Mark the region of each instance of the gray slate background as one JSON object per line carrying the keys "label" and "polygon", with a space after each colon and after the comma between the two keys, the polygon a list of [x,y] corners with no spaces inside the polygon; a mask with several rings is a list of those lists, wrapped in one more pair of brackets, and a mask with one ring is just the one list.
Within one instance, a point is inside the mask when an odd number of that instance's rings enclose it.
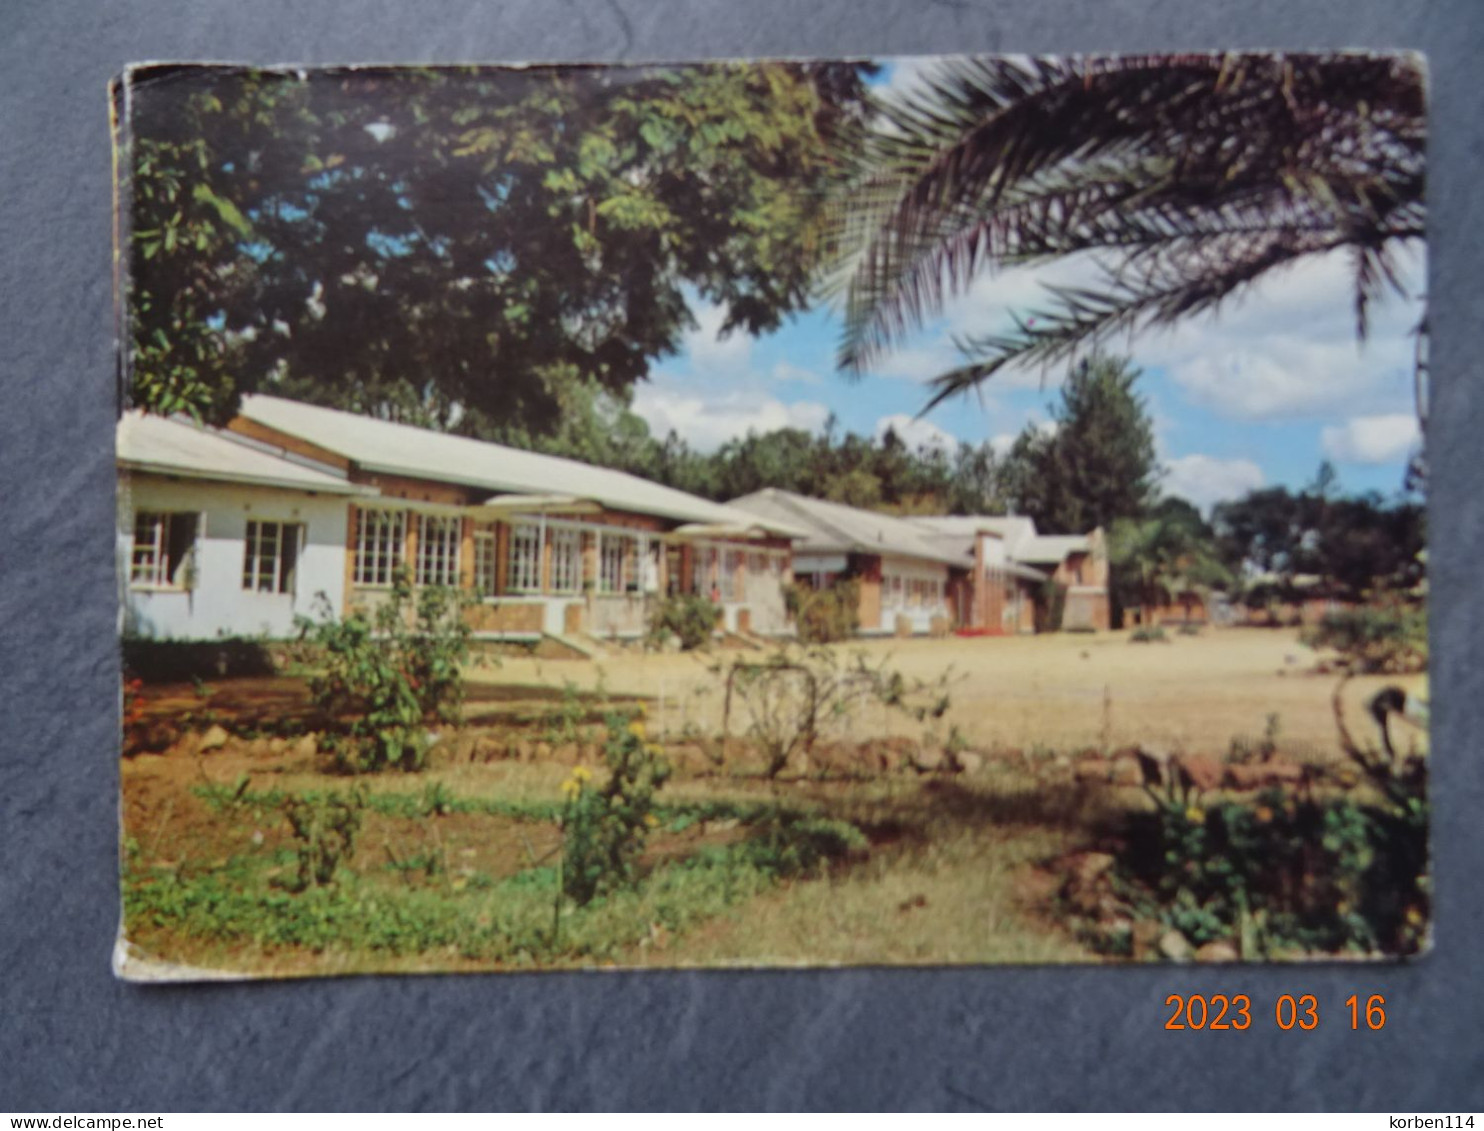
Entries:
{"label": "gray slate background", "polygon": [[[287,0],[0,0],[0,688],[0,1111],[503,1108],[1319,1108],[1442,1111],[1484,1107],[1484,994],[1475,964],[1484,935],[1479,818],[1484,809],[1484,708],[1471,643],[1480,638],[1481,472],[1475,431],[1484,421],[1476,373],[1484,323],[1484,274],[1481,270],[1484,14],[1476,0],[1349,0],[1343,3],[927,0],[731,0],[446,0],[291,3]],[[113,584],[112,345],[106,80],[128,62],[151,59],[280,62],[587,60],[1011,50],[1041,52],[1334,46],[1417,47],[1430,55],[1434,114],[1431,195],[1435,386],[1432,575],[1435,600],[1437,951],[1406,967],[880,970],[366,978],[231,986],[144,988],[115,983],[107,968],[116,919],[116,661]],[[1165,1033],[1163,999],[1170,992],[1249,992],[1259,1021],[1246,1033]],[[1266,1005],[1281,992],[1317,993],[1326,1012],[1317,1032],[1279,1032]],[[1386,994],[1389,1023],[1382,1033],[1350,1032],[1341,1002],[1355,992]]]}

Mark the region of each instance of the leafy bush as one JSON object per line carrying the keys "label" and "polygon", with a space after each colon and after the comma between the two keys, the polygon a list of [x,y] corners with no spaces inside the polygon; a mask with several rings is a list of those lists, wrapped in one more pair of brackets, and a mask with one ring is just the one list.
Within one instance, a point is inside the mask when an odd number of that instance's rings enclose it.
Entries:
{"label": "leafy bush", "polygon": [[324,741],[341,768],[356,773],[395,767],[407,770],[422,769],[430,742],[424,726],[429,723],[456,721],[464,693],[459,663],[467,657],[469,634],[458,595],[440,587],[423,588],[417,593],[415,611],[409,573],[401,569],[387,598],[370,617],[358,609],[340,620],[322,598],[323,620],[298,619],[302,636],[314,646],[322,668],[308,682],[315,705],[333,719],[346,721],[347,734],[328,734]]}
{"label": "leafy bush", "polygon": [[650,830],[659,823],[654,811],[654,796],[671,773],[657,746],[646,744],[643,721],[610,714],[606,721],[608,734],[603,750],[610,776],[601,788],[591,786],[591,771],[580,765],[562,786],[567,799],[562,816],[563,840],[561,891],[581,906],[602,894],[634,886],[636,867]]}
{"label": "leafy bush", "polygon": [[1359,672],[1409,672],[1421,670],[1427,666],[1428,650],[1425,606],[1413,603],[1392,602],[1333,612],[1325,615],[1317,626],[1304,632],[1300,637],[1303,643],[1314,649],[1328,648],[1337,651]]}
{"label": "leafy bush", "polygon": [[1349,798],[1295,800],[1274,789],[1260,796],[1255,803],[1229,801],[1207,807],[1171,805],[1131,818],[1118,867],[1126,898],[1138,909],[1177,930],[1196,946],[1218,939],[1240,940],[1244,958],[1284,950],[1414,953],[1421,948],[1428,912],[1426,815],[1358,804]]}
{"label": "leafy bush", "polygon": [[780,814],[761,824],[758,832],[747,841],[744,849],[751,865],[777,879],[816,873],[824,863],[864,852],[868,846],[867,838],[859,829],[845,821],[816,817]]}
{"label": "leafy bush", "polygon": [[338,865],[353,855],[355,838],[360,828],[366,799],[359,791],[353,790],[346,798],[334,792],[323,796],[290,799],[284,803],[283,810],[300,845],[298,852],[298,891],[333,882]]}
{"label": "leafy bush", "polygon": [[649,624],[649,640],[651,647],[659,647],[670,636],[677,638],[683,650],[693,650],[709,643],[720,620],[721,608],[707,598],[697,595],[677,595],[665,598],[652,612]]}
{"label": "leafy bush", "polygon": [[802,643],[813,644],[836,642],[853,637],[860,627],[859,615],[860,585],[858,579],[844,579],[820,591],[799,583],[786,587],[784,593],[787,612],[794,621],[798,638]]}

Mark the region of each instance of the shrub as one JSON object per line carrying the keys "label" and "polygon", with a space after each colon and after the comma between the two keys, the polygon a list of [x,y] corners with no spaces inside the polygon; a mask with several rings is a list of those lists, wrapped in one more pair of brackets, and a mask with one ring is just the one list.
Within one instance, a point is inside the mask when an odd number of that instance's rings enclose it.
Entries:
{"label": "shrub", "polygon": [[301,635],[313,645],[322,668],[308,682],[315,705],[331,719],[346,721],[346,733],[327,735],[325,742],[341,768],[353,772],[376,771],[391,767],[412,770],[422,769],[430,742],[425,724],[456,721],[464,692],[459,664],[468,654],[469,631],[462,618],[460,598],[446,589],[431,587],[419,590],[413,613],[413,591],[406,569],[399,571],[388,597],[369,618],[360,609],[339,620],[322,597],[323,620],[316,622],[300,617]]}
{"label": "shrub", "polygon": [[860,627],[859,616],[860,584],[857,579],[844,579],[820,591],[798,583],[788,586],[784,592],[787,612],[794,620],[799,641],[808,644],[830,643],[852,638]]}
{"label": "shrub", "polygon": [[1425,815],[1354,803],[1349,797],[1295,799],[1275,790],[1261,795],[1255,803],[1223,802],[1204,807],[1171,803],[1131,819],[1118,873],[1132,904],[1178,931],[1196,946],[1218,939],[1240,939],[1244,958],[1286,949],[1412,953],[1420,949],[1429,910]]}
{"label": "shrub", "polygon": [[677,637],[683,650],[693,650],[709,643],[718,624],[721,614],[719,606],[701,595],[678,595],[665,598],[652,612],[649,623],[649,642],[651,647],[660,647],[669,636]]}
{"label": "shrub", "polygon": [[1130,633],[1129,640],[1132,643],[1167,642],[1168,638],[1162,627],[1155,626],[1153,627],[1140,627],[1135,629]]}
{"label": "shrub", "polygon": [[324,796],[309,796],[287,800],[282,808],[300,845],[298,852],[298,890],[330,884],[341,861],[353,855],[355,837],[359,831],[366,800],[362,793],[353,789],[347,798],[333,792]]}
{"label": "shrub", "polygon": [[1314,649],[1329,648],[1339,652],[1350,664],[1353,670],[1369,673],[1418,671],[1427,667],[1428,648],[1425,607],[1412,603],[1390,602],[1326,614],[1317,626],[1302,633],[1301,642]]}
{"label": "shrub", "polygon": [[560,892],[583,906],[599,895],[634,886],[637,864],[650,830],[659,823],[654,811],[654,796],[671,773],[657,746],[646,744],[643,721],[612,714],[606,719],[607,737],[603,750],[610,777],[601,787],[593,787],[591,770],[579,765],[562,787],[567,800],[561,819],[563,838]]}
{"label": "shrub", "polygon": [[743,714],[747,734],[766,755],[768,777],[776,777],[796,752],[809,750],[830,721],[848,718],[858,701],[871,700],[925,724],[942,718],[952,704],[948,689],[954,678],[951,667],[934,680],[914,679],[911,683],[884,658],[873,664],[861,651],[846,659],[833,649],[817,646],[802,648],[778,647],[762,662],[734,659],[729,666],[715,665],[712,673],[725,675],[726,691],[723,722],[724,738],[729,735],[734,705]]}

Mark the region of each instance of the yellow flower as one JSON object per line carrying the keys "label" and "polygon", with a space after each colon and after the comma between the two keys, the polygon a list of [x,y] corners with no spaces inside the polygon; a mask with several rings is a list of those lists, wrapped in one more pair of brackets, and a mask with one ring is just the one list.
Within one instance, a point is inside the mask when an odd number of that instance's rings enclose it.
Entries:
{"label": "yellow flower", "polygon": [[628,729],[630,733],[641,740],[645,739],[646,735],[645,725],[642,720],[636,719],[630,723]]}
{"label": "yellow flower", "polygon": [[1205,813],[1201,808],[1192,806],[1186,810],[1185,816],[1189,822],[1197,824],[1203,823],[1205,818]]}
{"label": "yellow flower", "polygon": [[1256,820],[1260,823],[1267,823],[1271,821],[1274,815],[1271,809],[1265,806],[1259,806],[1255,812]]}
{"label": "yellow flower", "polygon": [[659,823],[657,818],[652,814],[646,814],[644,820],[645,825],[650,829],[657,827]]}
{"label": "yellow flower", "polygon": [[1415,906],[1408,909],[1405,916],[1407,922],[1415,926],[1419,925],[1425,921],[1424,914]]}
{"label": "yellow flower", "polygon": [[656,743],[651,743],[646,746],[646,752],[653,757],[660,757],[663,753],[663,747]]}
{"label": "yellow flower", "polygon": [[592,771],[584,765],[578,765],[572,772],[572,777],[576,782],[584,783],[592,779]]}
{"label": "yellow flower", "polygon": [[561,784],[561,792],[569,799],[574,799],[582,791],[582,784],[572,778],[569,778]]}

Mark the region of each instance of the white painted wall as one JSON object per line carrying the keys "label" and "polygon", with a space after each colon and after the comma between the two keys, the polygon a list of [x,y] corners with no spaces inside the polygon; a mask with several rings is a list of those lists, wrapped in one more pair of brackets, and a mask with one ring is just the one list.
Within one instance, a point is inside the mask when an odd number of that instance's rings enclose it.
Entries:
{"label": "white painted wall", "polygon": [[[284,638],[293,635],[295,615],[317,615],[316,598],[323,591],[338,616],[343,604],[348,507],[344,496],[137,474],[121,476],[117,531],[118,565],[124,634],[156,639],[211,639],[227,636]],[[152,591],[131,587],[129,579],[134,516],[137,510],[203,513],[204,529],[198,529],[194,584],[190,591]],[[305,543],[298,562],[295,593],[285,594],[245,591],[242,586],[246,524],[251,520],[305,523]]]}

